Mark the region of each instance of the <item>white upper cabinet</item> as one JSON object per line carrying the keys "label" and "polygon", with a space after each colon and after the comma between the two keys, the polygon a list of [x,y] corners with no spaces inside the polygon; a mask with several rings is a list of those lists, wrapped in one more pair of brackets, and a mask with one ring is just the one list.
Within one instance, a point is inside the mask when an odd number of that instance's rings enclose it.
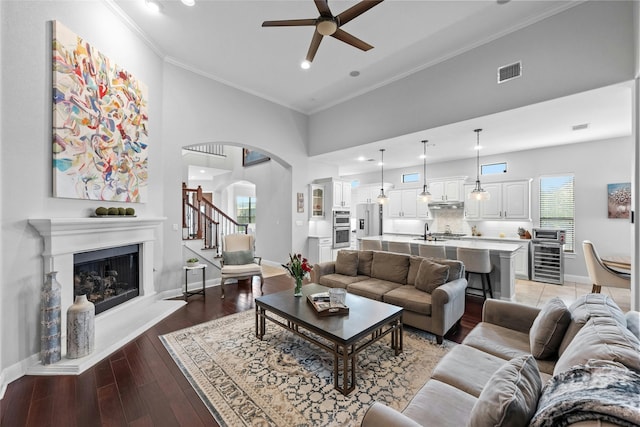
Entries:
{"label": "white upper cabinet", "polygon": [[[485,183],[480,186],[490,194],[490,199],[482,201],[470,200],[465,200],[465,219],[470,220],[530,220],[530,190],[531,180],[524,180],[520,181],[516,181],[492,183]],[[464,184],[464,197],[475,188],[475,185]]]}
{"label": "white upper cabinet", "polygon": [[453,179],[449,180],[438,180],[429,182],[429,191],[432,195],[432,201],[459,201],[463,200],[462,194],[462,188],[463,180],[459,179]]}
{"label": "white upper cabinet", "polygon": [[333,183],[333,208],[349,208],[351,203],[351,186],[350,182],[345,181],[341,181],[335,180]]}
{"label": "white upper cabinet", "polygon": [[388,204],[388,213],[389,217],[400,218],[417,218],[417,189],[403,189],[401,190],[392,190],[388,192],[389,201]]}
{"label": "white upper cabinet", "polygon": [[377,197],[380,191],[380,185],[366,185],[358,187],[353,191],[356,195],[355,199],[357,203],[374,203],[377,201]]}
{"label": "white upper cabinet", "polygon": [[529,220],[531,216],[530,213],[530,190],[531,180],[521,181],[503,183],[503,199],[504,219],[522,219]]}
{"label": "white upper cabinet", "polygon": [[468,199],[468,194],[475,188],[475,184],[465,184],[463,187],[464,209],[464,215],[465,219],[470,220],[476,220],[480,219],[480,202],[474,199]]}
{"label": "white upper cabinet", "polygon": [[318,184],[310,184],[310,190],[311,218],[321,218],[325,216],[325,194],[324,185]]}

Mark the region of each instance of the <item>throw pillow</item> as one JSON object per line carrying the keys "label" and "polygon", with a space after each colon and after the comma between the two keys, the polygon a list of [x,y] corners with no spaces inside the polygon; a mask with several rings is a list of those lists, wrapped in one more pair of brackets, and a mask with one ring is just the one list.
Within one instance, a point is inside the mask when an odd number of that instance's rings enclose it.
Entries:
{"label": "throw pillow", "polygon": [[227,265],[239,265],[250,264],[254,262],[253,254],[251,250],[244,250],[242,251],[222,251],[223,263]]}
{"label": "throw pillow", "polygon": [[407,285],[415,285],[415,281],[420,264],[424,257],[422,257],[411,255],[410,258],[410,262],[409,269],[407,277]]}
{"label": "throw pillow", "polygon": [[530,351],[535,358],[542,359],[546,359],[555,356],[569,324],[571,320],[571,315],[568,309],[562,300],[558,297],[554,297],[543,306],[533,323],[529,332],[530,346]]}
{"label": "throw pillow", "polygon": [[425,258],[421,262],[416,277],[414,286],[418,289],[426,292],[431,293],[438,287],[446,283],[448,279],[450,266],[439,264],[431,261]]}
{"label": "throw pillow", "polygon": [[523,355],[512,359],[497,370],[491,377],[483,389],[471,412],[468,427],[527,426],[529,422],[535,413],[542,387],[542,383],[536,361],[532,355]]}
{"label": "throw pillow", "polygon": [[344,275],[349,276],[356,276],[358,267],[358,251],[339,250],[336,258],[335,269],[335,273]]}
{"label": "throw pillow", "polygon": [[409,267],[409,255],[396,253],[375,251],[373,254],[373,259],[371,269],[371,277],[401,284],[406,284]]}
{"label": "throw pillow", "polygon": [[358,269],[357,274],[367,276],[371,276],[371,268],[373,257],[373,251],[369,250],[362,250],[358,252]]}

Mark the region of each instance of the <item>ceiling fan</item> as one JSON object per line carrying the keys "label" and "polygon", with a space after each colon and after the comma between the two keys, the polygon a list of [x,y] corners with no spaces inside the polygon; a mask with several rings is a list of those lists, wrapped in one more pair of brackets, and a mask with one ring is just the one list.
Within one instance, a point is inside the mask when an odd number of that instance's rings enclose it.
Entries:
{"label": "ceiling fan", "polygon": [[317,51],[321,41],[324,36],[330,36],[364,51],[368,51],[372,46],[341,29],[340,27],[350,21],[382,2],[384,0],[364,0],[356,4],[338,15],[334,16],[331,11],[328,5],[328,0],[313,0],[320,14],[319,18],[311,19],[300,19],[269,21],[264,21],[261,27],[300,26],[316,26],[313,36],[306,58],[307,66],[311,63]]}

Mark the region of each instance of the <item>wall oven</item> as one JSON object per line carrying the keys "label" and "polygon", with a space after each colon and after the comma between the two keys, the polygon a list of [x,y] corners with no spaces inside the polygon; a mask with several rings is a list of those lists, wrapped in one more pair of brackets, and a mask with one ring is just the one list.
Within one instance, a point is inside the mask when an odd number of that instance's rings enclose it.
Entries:
{"label": "wall oven", "polygon": [[563,249],[566,234],[564,230],[533,228],[531,248],[531,276],[532,280],[548,283],[563,284],[564,274],[564,258]]}
{"label": "wall oven", "polygon": [[333,248],[342,248],[349,247],[351,243],[350,211],[333,211]]}

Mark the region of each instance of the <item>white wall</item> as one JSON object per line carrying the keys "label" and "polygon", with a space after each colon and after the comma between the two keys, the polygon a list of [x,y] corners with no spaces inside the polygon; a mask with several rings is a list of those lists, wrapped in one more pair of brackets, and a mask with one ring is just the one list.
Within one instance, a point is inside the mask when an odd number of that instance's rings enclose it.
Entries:
{"label": "white wall", "polygon": [[[465,53],[312,116],[310,122],[309,155],[320,154],[415,132],[540,102],[633,79],[634,65],[633,2],[619,2],[589,1]],[[522,77],[500,85],[496,81],[497,68],[520,60],[524,63]]]}
{"label": "white wall", "polygon": [[[0,359],[2,368],[13,367],[21,360],[39,351],[39,316],[40,290],[43,283],[43,242],[37,232],[27,224],[27,218],[50,217],[83,217],[99,205],[111,206],[119,204],[52,198],[52,112],[52,69],[51,65],[52,20],[58,20],[146,84],[149,90],[149,203],[133,205],[140,216],[161,216],[164,194],[161,180],[164,152],[161,128],[162,118],[162,61],[100,2],[2,1],[0,7],[2,12],[1,33],[2,92],[1,105],[2,116],[0,156],[0,194],[2,223],[0,249],[2,257],[0,313],[1,323],[12,327],[1,329],[2,355]],[[161,254],[157,254],[155,263],[161,265]],[[73,302],[63,301],[63,310]]]}
{"label": "white wall", "polygon": [[[607,218],[607,183],[631,182],[634,146],[633,138],[627,137],[607,140],[575,144],[483,157],[480,162],[486,164],[507,161],[508,173],[499,175],[494,178],[481,177],[482,183],[532,178],[531,209],[533,225],[539,226],[539,179],[541,175],[573,173],[575,177],[576,235],[576,254],[566,256],[565,274],[573,276],[588,277],[581,247],[582,240],[592,240],[601,254],[631,254],[631,226],[628,220]],[[428,179],[432,179],[456,176],[468,176],[467,182],[472,183],[475,179],[475,158],[457,161],[428,165]],[[399,187],[402,173],[421,171],[422,164],[401,169],[385,170],[385,179]],[[363,175],[356,175],[342,178],[359,179],[362,185],[376,183],[379,178],[375,173]],[[481,229],[498,230],[497,221],[483,222],[474,221]],[[513,232],[521,223],[504,222],[504,232]]]}

